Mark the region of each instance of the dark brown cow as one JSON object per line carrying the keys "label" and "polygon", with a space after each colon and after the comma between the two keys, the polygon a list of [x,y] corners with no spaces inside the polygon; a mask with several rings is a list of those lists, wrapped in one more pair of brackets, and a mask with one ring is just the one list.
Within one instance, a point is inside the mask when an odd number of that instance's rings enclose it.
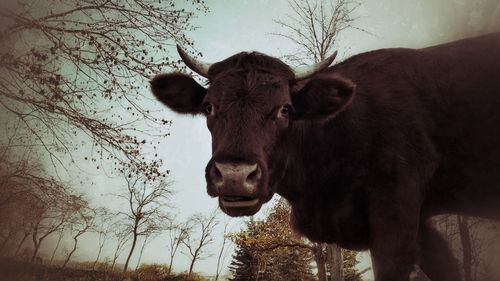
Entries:
{"label": "dark brown cow", "polygon": [[498,218],[500,195],[500,34],[491,34],[423,49],[383,49],[357,55],[328,69],[333,57],[309,69],[294,70],[279,60],[259,53],[240,53],[220,62],[211,65],[194,60],[179,49],[182,58],[191,69],[208,78],[209,86],[206,90],[188,75],[177,73],[157,75],[151,82],[152,91],[159,100],[176,112],[191,114],[205,114],[212,137],[213,156],[206,169],[208,195],[218,196],[221,209],[231,216],[253,215],[276,193],[286,198],[292,206],[292,222],[295,228],[312,241],[334,243],[349,249],[370,249],[377,281],[408,280],[415,263],[434,281],[455,281],[460,279],[457,265],[445,242],[427,221],[433,215],[449,213]]}

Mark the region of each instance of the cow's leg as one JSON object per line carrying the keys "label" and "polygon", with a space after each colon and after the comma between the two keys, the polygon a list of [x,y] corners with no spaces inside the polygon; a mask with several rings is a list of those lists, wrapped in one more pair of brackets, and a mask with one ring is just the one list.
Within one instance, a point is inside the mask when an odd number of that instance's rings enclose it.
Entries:
{"label": "cow's leg", "polygon": [[429,278],[433,281],[458,281],[462,280],[459,269],[458,263],[449,247],[447,242],[433,226],[430,223],[422,222],[420,228],[419,234],[420,256],[420,267]]}
{"label": "cow's leg", "polygon": [[383,186],[371,191],[368,197],[368,211],[370,227],[370,249],[374,271],[376,281],[408,281],[416,263],[417,251],[417,240],[420,217],[420,212],[421,202],[419,189],[414,183],[404,187],[390,186]]}

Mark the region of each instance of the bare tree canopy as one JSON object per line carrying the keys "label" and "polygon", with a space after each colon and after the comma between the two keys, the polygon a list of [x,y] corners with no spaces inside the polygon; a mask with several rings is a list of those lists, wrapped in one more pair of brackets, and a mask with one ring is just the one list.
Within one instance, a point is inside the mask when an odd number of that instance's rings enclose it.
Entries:
{"label": "bare tree canopy", "polygon": [[187,251],[183,253],[191,259],[190,265],[188,273],[189,275],[193,272],[196,261],[200,260],[206,257],[205,247],[213,242],[213,233],[216,227],[219,222],[216,218],[217,214],[217,209],[210,213],[205,216],[198,214],[193,215],[190,219],[191,226],[190,229],[191,231],[187,233],[187,236],[180,242],[186,247]]}
{"label": "bare tree canopy", "polygon": [[62,266],[64,268],[68,263],[75,252],[76,252],[80,236],[90,231],[95,223],[96,213],[96,209],[91,208],[86,201],[82,200],[82,197],[77,199],[78,204],[73,204],[71,211],[75,214],[70,219],[69,227],[69,231],[73,242],[73,246],[66,258]]}
{"label": "bare tree canopy", "polygon": [[128,217],[129,225],[129,231],[132,236],[132,243],[123,271],[126,271],[132,255],[136,246],[137,240],[139,236],[148,236],[163,229],[163,224],[167,216],[163,210],[168,206],[168,198],[171,193],[170,184],[165,178],[159,178],[155,180],[149,180],[145,176],[128,174],[125,177],[127,188],[126,194],[119,196],[126,200],[128,204],[128,212],[124,214]]}
{"label": "bare tree canopy", "polygon": [[178,67],[177,62],[169,57],[167,50],[176,43],[191,47],[193,43],[184,33],[195,28],[189,23],[195,11],[206,11],[201,1],[192,1],[191,9],[179,8],[174,0],[133,0],[119,1],[105,0],[33,1],[17,0],[2,4],[0,11],[0,106],[16,126],[23,127],[18,132],[17,145],[41,147],[59,169],[66,167],[67,157],[74,163],[73,152],[83,139],[87,144],[97,146],[86,159],[93,162],[99,169],[98,160],[103,158],[118,164],[125,162],[130,163],[131,167],[150,175],[159,175],[160,160],[145,161],[140,154],[141,147],[148,142],[145,138],[154,136],[146,133],[148,126],[163,126],[170,122],[155,117],[151,112],[140,107],[141,102],[148,100],[142,95],[147,92],[149,75],[170,67]]}
{"label": "bare tree canopy", "polygon": [[275,20],[275,23],[282,27],[283,31],[273,34],[287,39],[297,46],[298,50],[296,54],[285,57],[293,62],[304,64],[311,60],[315,62],[322,61],[335,50],[333,48],[340,33],[349,28],[355,28],[354,23],[356,18],[352,13],[359,7],[360,3],[352,0],[322,0],[318,1],[312,0],[301,1],[297,0],[287,0],[293,12],[289,14],[283,19]]}
{"label": "bare tree canopy", "polygon": [[169,240],[168,247],[170,260],[169,262],[168,273],[172,272],[173,261],[178,250],[183,241],[189,236],[190,229],[191,227],[189,221],[182,223],[177,223],[171,218],[168,223],[169,223],[167,230],[168,232]]}

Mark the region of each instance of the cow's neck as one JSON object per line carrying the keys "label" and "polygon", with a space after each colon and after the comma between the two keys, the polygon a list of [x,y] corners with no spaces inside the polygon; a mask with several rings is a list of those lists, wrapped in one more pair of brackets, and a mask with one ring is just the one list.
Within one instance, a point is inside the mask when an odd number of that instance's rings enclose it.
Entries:
{"label": "cow's neck", "polygon": [[354,249],[366,249],[368,245],[368,227],[365,207],[364,192],[366,181],[365,163],[367,156],[370,141],[355,132],[362,129],[351,124],[352,120],[337,120],[328,124],[295,124],[292,132],[287,138],[286,146],[282,146],[277,155],[276,161],[271,173],[271,183],[275,183],[277,192],[288,200],[292,207],[291,223],[295,229],[313,241],[319,242],[336,243],[344,247]]}
{"label": "cow's neck", "polygon": [[351,187],[362,176],[363,172],[360,168],[361,161],[365,161],[370,141],[357,133],[363,131],[362,124],[354,119],[350,114],[346,114],[341,118],[332,120],[327,123],[295,122],[289,134],[277,150],[276,158],[271,168],[271,182],[278,193],[292,202],[296,198],[313,196],[321,194],[329,193],[333,190],[340,192]]}

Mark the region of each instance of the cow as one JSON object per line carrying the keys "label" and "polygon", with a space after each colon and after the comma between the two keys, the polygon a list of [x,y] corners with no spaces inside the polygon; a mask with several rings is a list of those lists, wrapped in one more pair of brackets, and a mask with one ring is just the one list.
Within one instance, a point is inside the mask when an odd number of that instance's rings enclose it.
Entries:
{"label": "cow", "polygon": [[188,68],[208,79],[207,87],[199,84],[191,76],[177,72],[159,74],[150,81],[152,92],[158,100],[177,113],[206,116],[207,125],[212,137],[212,157],[206,167],[207,193],[218,198],[220,208],[229,216],[251,216],[277,192],[291,204],[291,223],[296,230],[314,242],[335,243],[347,249],[370,250],[376,281],[408,281],[415,268],[420,268],[433,281],[455,281],[461,279],[457,263],[445,241],[432,226],[429,219],[438,214],[456,214],[497,219],[500,209],[500,33],[494,33],[421,49],[396,48],[376,50],[356,55],[332,66],[336,53],[322,61],[306,67],[293,68],[276,58],[255,52],[242,52],[216,63],[209,64],[193,58],[178,46],[178,52]]}

